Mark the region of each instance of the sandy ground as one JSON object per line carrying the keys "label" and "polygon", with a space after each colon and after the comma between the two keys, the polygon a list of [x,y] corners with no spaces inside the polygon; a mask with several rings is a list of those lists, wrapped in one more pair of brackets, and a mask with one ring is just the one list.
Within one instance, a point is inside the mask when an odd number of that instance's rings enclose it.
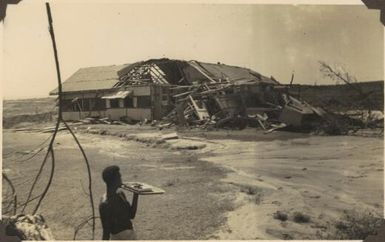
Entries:
{"label": "sandy ground", "polygon": [[[162,187],[167,191],[164,195],[141,197],[138,213],[134,223],[140,239],[318,239],[321,234],[326,232],[328,224],[341,218],[344,210],[365,209],[383,215],[383,139],[358,137],[320,137],[289,133],[278,132],[267,135],[260,134],[251,129],[241,131],[199,132],[185,130],[178,133],[185,139],[171,140],[159,145],[154,145],[161,135],[170,131],[157,131],[145,128],[126,130],[128,138],[79,133],[80,138],[92,163],[94,193],[96,204],[105,189],[99,173],[106,165],[117,164],[121,167],[124,180],[141,181]],[[86,192],[87,182],[84,163],[69,135],[61,133],[56,144],[57,167],[54,183],[40,210],[45,216],[57,239],[72,239],[73,228],[91,213]],[[34,159],[23,161],[22,153],[14,153],[33,149],[50,134],[3,131],[3,167],[14,182],[22,202],[43,155],[39,155]],[[310,216],[310,223],[295,223],[291,217],[296,211]],[[118,133],[128,127],[94,125],[92,129],[108,129]],[[288,214],[289,219],[284,222],[274,219],[273,214],[278,211]],[[90,226],[79,233],[79,239],[90,239]],[[36,189],[41,192],[48,173],[48,166],[43,180]],[[192,142],[199,149],[193,150],[188,148]],[[101,233],[99,222],[97,228],[97,239]],[[3,189],[4,197],[8,189]]]}
{"label": "sandy ground", "polygon": [[[269,142],[241,142],[234,140],[216,140],[226,146],[221,150],[217,150],[205,160],[224,166],[232,170],[223,181],[237,186],[242,190],[247,187],[246,192],[238,194],[237,201],[239,208],[228,214],[228,224],[216,236],[220,239],[319,239],[317,233],[326,233],[328,224],[341,218],[344,212],[353,209],[360,211],[366,210],[383,215],[383,186],[384,182],[383,143],[382,139],[374,138],[350,137],[343,136],[335,137],[319,137],[309,136],[309,137],[286,140],[277,140]],[[310,216],[310,223],[302,224],[293,222],[291,217],[296,211]],[[273,213],[280,211],[289,215],[288,221],[282,222],[273,218]]]}
{"label": "sandy ground", "polygon": [[[164,188],[167,192],[163,195],[143,196],[139,197],[139,207],[134,223],[139,239],[147,240],[152,239],[205,239],[219,228],[225,221],[226,212],[233,209],[231,201],[231,195],[225,184],[219,181],[226,175],[224,170],[205,161],[199,161],[195,154],[159,148],[150,148],[145,144],[132,141],[123,141],[116,137],[83,134],[79,136],[91,163],[92,169],[94,194],[96,206],[105,190],[105,186],[101,178],[101,170],[108,165],[115,164],[120,166],[123,179],[127,181],[140,181]],[[80,154],[70,136],[64,133],[59,134],[56,145],[56,171],[53,183],[48,194],[43,203],[39,212],[44,215],[56,238],[62,240],[71,240],[74,232],[74,227],[91,214],[89,202],[87,195],[87,184],[86,170]],[[3,168],[15,184],[20,201],[24,201],[32,180],[37,171],[43,156],[43,152],[34,159],[23,161],[28,156],[20,158],[21,153],[5,156],[3,162]],[[48,134],[16,132],[18,133],[4,132],[3,141],[3,154],[15,151],[28,151],[34,148],[46,138]],[[43,178],[36,190],[35,195],[41,192],[48,177],[50,165],[44,172]],[[90,239],[90,226],[86,226],[79,234],[78,239]],[[101,238],[101,226],[97,219],[96,238]],[[33,202],[27,209],[29,213],[35,205]],[[3,188],[3,198],[10,190]]]}

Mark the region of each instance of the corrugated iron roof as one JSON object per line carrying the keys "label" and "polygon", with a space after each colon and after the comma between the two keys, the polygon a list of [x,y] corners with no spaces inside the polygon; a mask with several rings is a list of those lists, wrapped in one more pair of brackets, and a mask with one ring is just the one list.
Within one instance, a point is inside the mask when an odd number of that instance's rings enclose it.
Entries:
{"label": "corrugated iron roof", "polygon": [[[118,65],[81,68],[65,81],[62,85],[63,92],[89,91],[94,90],[108,89],[113,88],[115,84],[119,81],[119,76],[123,75],[133,68],[139,65],[153,62],[160,64],[168,62],[183,63],[187,66],[190,66],[198,69],[202,78],[210,80],[212,82],[221,81],[226,81],[236,85],[258,83],[279,84],[278,82],[271,78],[262,75],[250,69],[246,68],[221,64],[216,64],[193,61],[162,59],[150,59],[152,60],[138,62],[133,64]],[[49,93],[51,95],[57,95],[58,90],[57,88]],[[168,73],[170,75],[171,68]],[[191,84],[194,80],[190,80]]]}
{"label": "corrugated iron roof", "polygon": [[[117,83],[119,79],[118,72],[122,69],[128,66],[129,64],[119,65],[103,66],[82,68],[77,71],[65,81],[62,85],[62,91],[65,92],[86,91],[93,90],[108,89],[113,87],[115,83]],[[57,88],[50,92],[50,95],[55,95],[59,92]]]}
{"label": "corrugated iron roof", "polygon": [[216,64],[193,61],[195,63],[200,67],[202,71],[203,71],[211,77],[216,80],[225,80],[235,84],[243,83],[248,82],[260,82],[272,84],[278,84],[277,82],[268,77],[264,76],[259,73],[247,68],[227,65],[223,64]]}

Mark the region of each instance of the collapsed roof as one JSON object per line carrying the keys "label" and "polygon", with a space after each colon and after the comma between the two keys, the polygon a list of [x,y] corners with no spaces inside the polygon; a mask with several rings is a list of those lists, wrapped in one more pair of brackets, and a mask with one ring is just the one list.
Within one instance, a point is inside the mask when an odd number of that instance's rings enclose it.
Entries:
{"label": "collapsed roof", "polygon": [[[62,88],[63,92],[72,92],[98,90],[123,87],[133,85],[140,85],[152,83],[162,85],[190,85],[202,83],[224,83],[239,84],[262,83],[275,85],[279,83],[273,78],[269,78],[247,68],[227,65],[218,63],[218,64],[207,63],[195,61],[174,60],[163,58],[165,59],[152,59],[131,64],[106,66],[82,68],[77,71],[62,84]],[[58,88],[50,92],[51,95],[57,95]]]}

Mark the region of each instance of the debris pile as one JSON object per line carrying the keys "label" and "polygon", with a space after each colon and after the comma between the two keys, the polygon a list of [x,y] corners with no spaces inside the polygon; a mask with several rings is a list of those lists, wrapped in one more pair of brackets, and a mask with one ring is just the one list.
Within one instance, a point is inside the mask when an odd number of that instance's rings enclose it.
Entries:
{"label": "debris pile", "polygon": [[107,117],[102,118],[92,117],[88,117],[79,121],[80,122],[83,124],[110,124],[121,125],[125,125],[129,122],[128,121],[124,122],[123,121],[111,120]]}
{"label": "debris pile", "polygon": [[43,240],[50,240],[48,241],[55,240],[50,229],[47,225],[42,215],[25,215],[21,214],[10,217],[6,220],[7,225],[6,230],[7,235],[12,236],[16,236],[23,240],[36,240],[34,241]]}
{"label": "debris pile", "polygon": [[[269,132],[279,129],[292,130],[306,132],[313,131],[318,133],[337,134],[343,134],[359,128],[379,125],[381,121],[375,121],[365,122],[362,118],[358,120],[345,114],[336,114],[323,108],[313,106],[290,94],[290,86],[281,85],[273,76],[269,78],[249,69],[245,68],[225,65],[220,63],[214,64],[192,61],[184,61],[164,59],[154,59],[130,65],[119,72],[119,81],[114,87],[151,84],[158,85],[169,85],[169,97],[171,110],[163,116],[162,120],[152,120],[151,125],[163,129],[174,125],[205,128],[243,129],[247,127],[257,127]],[[150,122],[143,121],[139,124],[145,124]]]}
{"label": "debris pile", "polygon": [[183,86],[179,86],[171,88],[174,93],[172,97],[174,101],[175,107],[170,113],[163,118],[160,125],[171,124],[175,124],[181,126],[198,126],[204,128],[210,127],[219,128],[242,129],[248,126],[255,127],[259,127],[269,132],[277,129],[288,128],[309,130],[320,124],[326,112],[322,109],[313,107],[286,94],[275,90],[273,85],[269,85],[257,84],[252,82],[240,84],[222,82],[220,83],[206,83],[197,85]]}
{"label": "debris pile", "polygon": [[323,108],[319,107],[315,107],[288,94],[286,90],[277,85],[256,84],[252,82],[239,84],[221,82],[223,83],[206,83],[198,85],[182,86],[178,86],[171,89],[174,91],[173,97],[175,108],[165,116],[157,126],[161,127],[174,125],[207,128],[211,127],[215,128],[242,129],[246,127],[257,127],[263,129],[267,133],[280,129],[307,132],[312,132],[330,134],[346,134],[352,131],[362,128],[383,128],[383,112],[377,112],[366,113],[358,112],[334,113]]}

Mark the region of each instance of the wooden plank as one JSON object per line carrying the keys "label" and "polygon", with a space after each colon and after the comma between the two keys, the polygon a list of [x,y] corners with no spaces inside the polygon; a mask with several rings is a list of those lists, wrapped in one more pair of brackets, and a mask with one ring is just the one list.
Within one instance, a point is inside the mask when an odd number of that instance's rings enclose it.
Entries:
{"label": "wooden plank", "polygon": [[176,87],[171,87],[170,90],[174,90],[185,89],[191,89],[195,87],[193,86],[174,86]]}
{"label": "wooden plank", "polygon": [[257,119],[258,122],[263,129],[266,130],[266,128],[262,121],[259,119]]}
{"label": "wooden plank", "polygon": [[209,116],[208,112],[206,108],[200,108],[195,101],[191,96],[190,94],[189,96],[188,96],[191,102],[194,109],[195,109],[196,113],[197,114],[199,119],[202,120],[209,117]]}
{"label": "wooden plank", "polygon": [[281,129],[286,127],[288,126],[284,123],[280,123],[282,124],[274,125],[272,123],[271,127],[272,125],[272,128],[264,132],[264,134],[267,134],[279,129]]}
{"label": "wooden plank", "polygon": [[184,96],[185,96],[192,93],[194,91],[188,91],[186,92],[180,93],[173,96],[174,98],[178,98]]}
{"label": "wooden plank", "polygon": [[154,76],[155,75],[159,82],[161,82],[163,84],[169,84],[167,80],[165,78],[165,74],[156,64],[152,64],[152,66],[151,64],[149,68],[150,74],[151,72]]}

